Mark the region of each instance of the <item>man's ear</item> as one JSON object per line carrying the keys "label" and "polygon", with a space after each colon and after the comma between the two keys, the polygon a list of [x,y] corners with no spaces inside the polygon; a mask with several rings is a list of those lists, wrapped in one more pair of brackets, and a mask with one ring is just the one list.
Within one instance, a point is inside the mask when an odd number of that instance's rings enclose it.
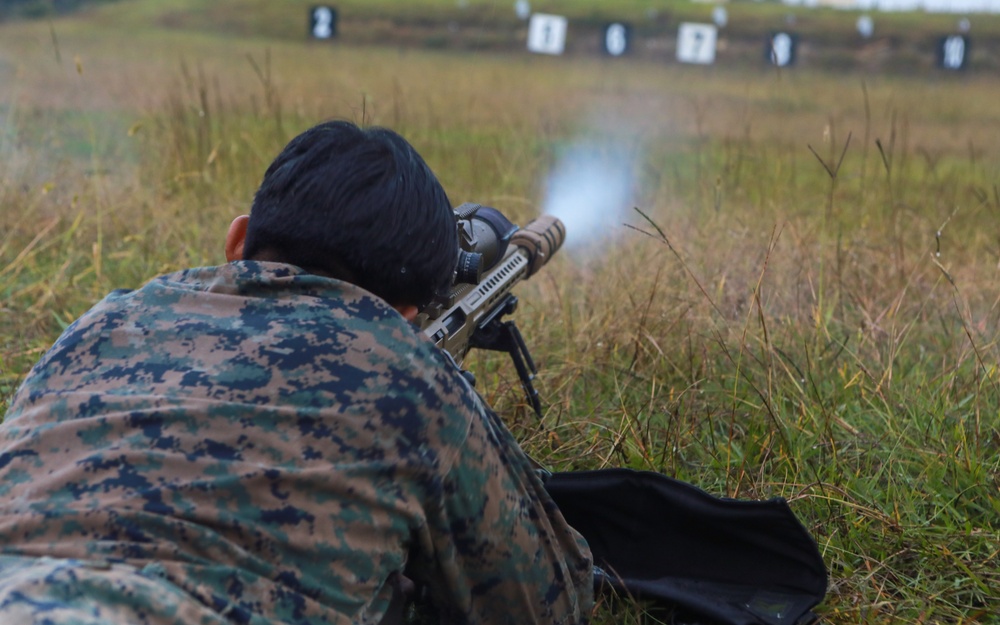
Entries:
{"label": "man's ear", "polygon": [[227,233],[225,244],[225,253],[227,261],[243,260],[244,246],[249,218],[247,215],[242,215],[235,218],[232,222]]}
{"label": "man's ear", "polygon": [[419,313],[418,307],[414,305],[395,305],[394,307],[407,321],[412,322],[414,321]]}

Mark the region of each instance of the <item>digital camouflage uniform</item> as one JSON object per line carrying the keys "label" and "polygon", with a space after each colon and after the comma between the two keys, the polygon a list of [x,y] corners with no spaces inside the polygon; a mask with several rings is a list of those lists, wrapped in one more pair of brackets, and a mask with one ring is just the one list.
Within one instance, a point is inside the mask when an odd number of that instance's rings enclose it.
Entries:
{"label": "digital camouflage uniform", "polygon": [[586,619],[592,604],[591,554],[582,538],[566,524],[509,432],[436,348],[382,300],[353,285],[305,273],[287,264],[247,262],[184,271],[155,279],[137,291],[115,291],[69,327],[28,376],[14,398],[0,432],[0,622],[73,624],[374,623],[382,618],[392,593],[391,573],[402,571],[429,590],[446,623],[575,623]]}

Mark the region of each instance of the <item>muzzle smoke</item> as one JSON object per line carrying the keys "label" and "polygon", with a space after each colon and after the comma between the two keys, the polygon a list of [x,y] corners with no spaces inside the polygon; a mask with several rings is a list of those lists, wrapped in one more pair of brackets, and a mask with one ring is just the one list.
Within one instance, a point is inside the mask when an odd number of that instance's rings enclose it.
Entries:
{"label": "muzzle smoke", "polygon": [[600,244],[620,232],[627,213],[634,203],[635,169],[635,156],[623,148],[592,140],[571,144],[558,158],[556,164],[548,179],[543,204],[544,212],[559,218],[567,227],[566,247],[571,249]]}

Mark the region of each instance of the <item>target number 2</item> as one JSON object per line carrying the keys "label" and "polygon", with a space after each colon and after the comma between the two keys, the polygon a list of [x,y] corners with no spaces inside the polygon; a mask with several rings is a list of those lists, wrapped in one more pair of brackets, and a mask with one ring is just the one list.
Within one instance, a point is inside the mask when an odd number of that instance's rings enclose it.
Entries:
{"label": "target number 2", "polygon": [[328,39],[333,37],[335,33],[336,21],[336,13],[331,7],[325,6],[316,6],[311,10],[312,36],[317,39]]}

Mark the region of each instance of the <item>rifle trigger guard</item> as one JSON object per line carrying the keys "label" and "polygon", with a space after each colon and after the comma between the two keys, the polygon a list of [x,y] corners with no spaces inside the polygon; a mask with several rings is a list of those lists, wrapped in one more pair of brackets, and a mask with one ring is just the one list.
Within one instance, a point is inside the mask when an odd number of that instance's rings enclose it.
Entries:
{"label": "rifle trigger guard", "polygon": [[470,385],[470,386],[475,387],[476,383],[475,375],[470,371],[461,367],[455,360],[453,356],[446,350],[441,350],[441,352],[452,366],[456,367],[455,368]]}

